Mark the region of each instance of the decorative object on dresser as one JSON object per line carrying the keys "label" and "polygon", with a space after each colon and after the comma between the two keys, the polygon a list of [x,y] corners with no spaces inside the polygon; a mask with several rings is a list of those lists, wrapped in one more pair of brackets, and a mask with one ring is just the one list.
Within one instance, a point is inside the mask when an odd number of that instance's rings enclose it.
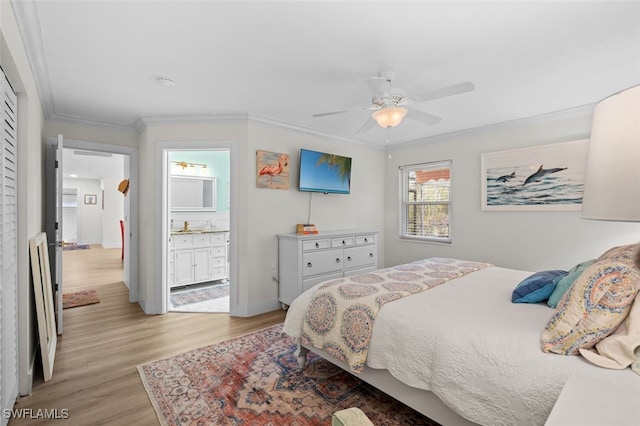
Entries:
{"label": "decorative object on dresser", "polygon": [[377,231],[333,231],[314,235],[278,234],[279,248],[279,301],[285,306],[290,305],[297,296],[314,285],[322,281],[369,272],[377,269]]}
{"label": "decorative object on dresser", "polygon": [[297,224],[296,229],[297,234],[318,234],[318,230],[316,228],[314,224]]}
{"label": "decorative object on dresser", "polygon": [[188,231],[189,233],[178,231],[171,234],[169,245],[169,288],[216,280],[228,281],[227,258],[227,246],[229,242],[229,233],[225,231]]}

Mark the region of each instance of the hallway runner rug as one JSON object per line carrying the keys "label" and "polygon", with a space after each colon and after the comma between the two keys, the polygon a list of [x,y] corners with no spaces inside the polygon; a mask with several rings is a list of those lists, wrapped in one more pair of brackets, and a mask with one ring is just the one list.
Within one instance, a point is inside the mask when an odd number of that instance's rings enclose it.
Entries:
{"label": "hallway runner rug", "polygon": [[282,324],[247,335],[139,366],[138,370],[147,393],[162,425],[290,425],[301,426],[330,425],[333,412],[352,407],[359,407],[376,426],[421,425],[434,426],[438,424],[314,354],[308,354],[308,363],[303,372],[299,369],[295,355],[296,346],[290,337],[282,335]]}
{"label": "hallway runner rug", "polygon": [[80,244],[82,245],[74,244],[66,244],[64,245],[63,246],[63,251],[78,250],[86,250],[90,249],[90,246],[88,245]]}
{"label": "hallway runner rug", "polygon": [[67,294],[63,294],[63,309],[65,309],[82,306],[99,303],[100,300],[97,294],[96,290],[86,290]]}
{"label": "hallway runner rug", "polygon": [[172,291],[171,296],[171,306],[174,308],[182,307],[187,305],[230,296],[229,295],[229,284],[222,284],[220,285],[210,286],[198,289],[179,291]]}

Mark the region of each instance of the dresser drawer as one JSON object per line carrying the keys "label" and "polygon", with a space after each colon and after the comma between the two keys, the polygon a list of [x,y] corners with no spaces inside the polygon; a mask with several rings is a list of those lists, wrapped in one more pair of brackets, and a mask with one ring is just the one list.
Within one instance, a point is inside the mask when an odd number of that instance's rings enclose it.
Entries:
{"label": "dresser drawer", "polygon": [[215,246],[213,247],[212,248],[212,256],[215,257],[225,257],[226,253],[226,246]]}
{"label": "dresser drawer", "polygon": [[329,239],[317,239],[313,240],[303,241],[302,246],[303,244],[303,251],[309,251],[321,249],[326,249],[331,247],[331,243]]}
{"label": "dresser drawer", "polygon": [[349,237],[333,238],[332,237],[331,243],[332,248],[343,247],[353,246],[355,242],[355,240],[353,236],[347,236]]}
{"label": "dresser drawer", "polygon": [[212,265],[214,268],[217,267],[226,266],[226,259],[223,257],[214,257],[211,261]]}
{"label": "dresser drawer", "polygon": [[376,236],[374,235],[361,235],[355,237],[356,245],[360,245],[373,244],[376,242]]}
{"label": "dresser drawer", "polygon": [[343,250],[326,250],[316,252],[303,254],[302,259],[302,276],[304,277],[328,273],[335,271],[341,271],[343,267],[342,262]]}
{"label": "dresser drawer", "polygon": [[360,246],[349,248],[344,250],[344,268],[346,269],[361,268],[367,266],[376,264],[377,251],[375,245],[371,245],[369,246]]}
{"label": "dresser drawer", "polygon": [[212,233],[214,234],[210,234],[211,238],[211,243],[214,244],[226,244],[226,233]]}
{"label": "dresser drawer", "polygon": [[202,246],[207,245],[207,246],[211,244],[211,235],[209,234],[195,234],[191,236],[193,237],[193,242],[194,246]]}
{"label": "dresser drawer", "polygon": [[193,246],[193,235],[177,235],[173,237],[174,239],[174,246],[177,247],[188,247]]}
{"label": "dresser drawer", "polygon": [[342,272],[335,272],[337,273],[328,274],[316,277],[309,278],[302,281],[302,290],[303,292],[307,290],[317,284],[329,280],[338,279],[342,278]]}

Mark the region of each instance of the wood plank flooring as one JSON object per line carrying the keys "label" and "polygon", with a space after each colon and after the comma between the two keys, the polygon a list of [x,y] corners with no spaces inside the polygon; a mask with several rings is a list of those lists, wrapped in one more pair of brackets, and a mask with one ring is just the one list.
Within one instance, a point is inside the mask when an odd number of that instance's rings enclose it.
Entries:
{"label": "wood plank flooring", "polygon": [[[250,318],[233,318],[226,314],[174,313],[163,315],[145,315],[139,305],[128,303],[128,290],[122,282],[122,266],[119,249],[104,250],[98,245],[92,245],[90,250],[65,251],[63,255],[63,273],[64,293],[95,288],[101,303],[64,310],[64,333],[59,339],[52,380],[44,384],[41,370],[36,371],[32,395],[20,398],[14,409],[31,409],[34,415],[41,409],[68,410],[69,419],[57,422],[73,425],[158,425],[158,420],[145,391],[136,368],[137,365],[221,341],[282,322],[285,314],[282,310]],[[50,419],[11,419],[9,425],[25,425],[50,423]]]}

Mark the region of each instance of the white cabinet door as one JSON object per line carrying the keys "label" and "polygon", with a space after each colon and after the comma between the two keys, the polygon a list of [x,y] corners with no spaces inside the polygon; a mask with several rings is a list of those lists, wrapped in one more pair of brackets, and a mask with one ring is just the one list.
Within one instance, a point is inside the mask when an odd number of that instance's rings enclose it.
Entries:
{"label": "white cabinet door", "polygon": [[212,270],[210,260],[211,252],[211,248],[200,248],[198,249],[194,249],[194,282],[201,282],[210,280],[212,276]]}
{"label": "white cabinet door", "polygon": [[192,283],[194,280],[194,266],[195,262],[193,249],[187,249],[183,250],[176,250],[175,267],[175,286],[184,285]]}

